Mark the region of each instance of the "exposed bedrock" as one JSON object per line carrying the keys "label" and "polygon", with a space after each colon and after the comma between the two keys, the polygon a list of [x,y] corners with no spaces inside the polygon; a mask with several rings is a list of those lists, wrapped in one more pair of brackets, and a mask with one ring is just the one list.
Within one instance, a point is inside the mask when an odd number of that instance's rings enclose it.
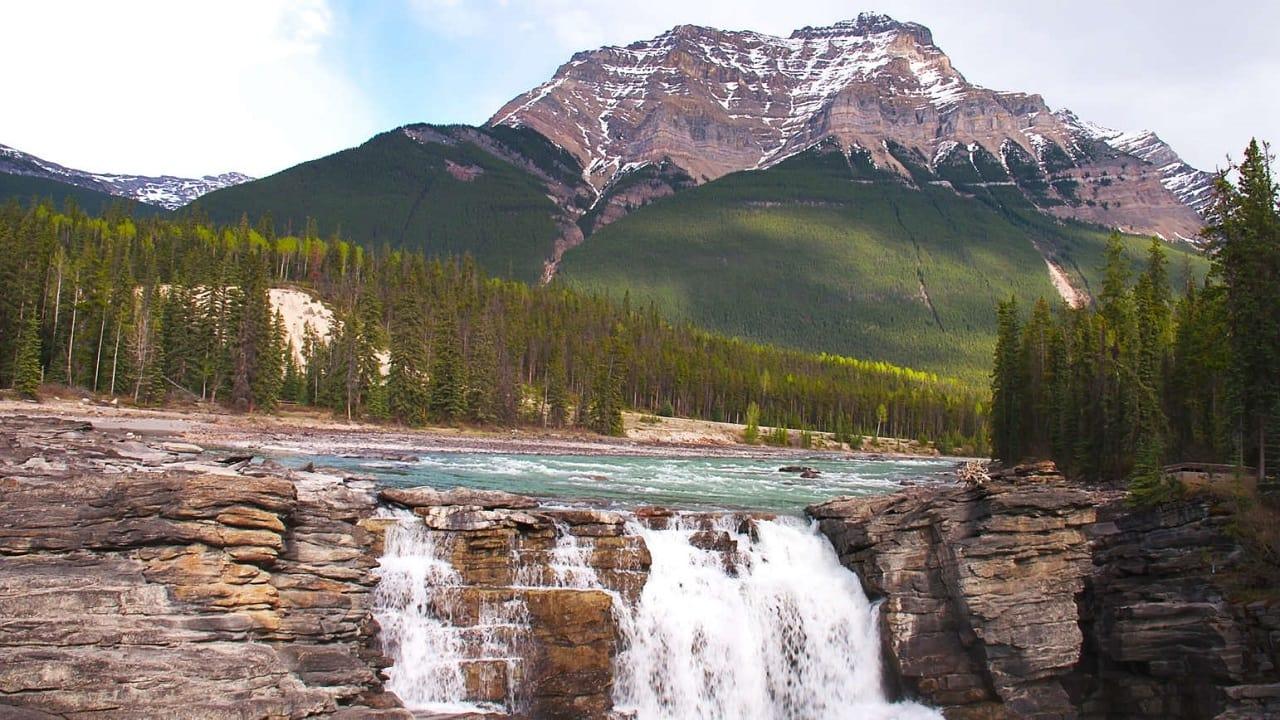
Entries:
{"label": "exposed bedrock", "polygon": [[897,692],[943,707],[948,718],[1259,718],[1280,716],[1280,602],[1234,600],[1227,583],[1242,554],[1229,532],[1231,516],[1204,501],[1149,510],[1132,510],[1118,492],[1085,487],[1065,480],[1049,464],[999,472],[988,480],[939,487],[915,488],[887,497],[838,499],[809,508],[845,564],[859,574],[870,597],[882,597],[881,626],[885,660]]}
{"label": "exposed bedrock", "polygon": [[[460,664],[466,700],[511,708],[513,717],[606,718],[612,711],[613,662],[618,645],[614,598],[634,599],[643,586],[650,557],[641,538],[623,533],[623,516],[598,510],[545,508],[529,498],[498,492],[417,488],[377,492],[372,481],[221,456],[193,446],[49,418],[3,417],[0,421],[0,718],[308,718],[413,718],[402,699],[387,689],[387,632],[377,623],[379,586],[388,575],[378,568],[392,529],[403,525],[440,536],[456,577],[431,589],[432,601],[448,607],[462,644],[476,652]],[[518,637],[495,637],[494,610],[519,605]],[[577,587],[567,572],[590,572],[596,588]],[[484,657],[497,645],[512,649],[511,658]],[[585,557],[565,568],[579,537]],[[386,517],[388,504],[414,513],[399,519]]]}
{"label": "exposed bedrock", "polygon": [[192,717],[210,718],[409,717],[395,698],[384,693],[379,672],[386,663],[378,650],[367,604],[375,581],[374,535],[363,526],[375,503],[369,484],[297,473],[292,481],[198,462],[199,448],[100,432],[83,423],[9,417],[0,422],[0,716],[91,718]]}

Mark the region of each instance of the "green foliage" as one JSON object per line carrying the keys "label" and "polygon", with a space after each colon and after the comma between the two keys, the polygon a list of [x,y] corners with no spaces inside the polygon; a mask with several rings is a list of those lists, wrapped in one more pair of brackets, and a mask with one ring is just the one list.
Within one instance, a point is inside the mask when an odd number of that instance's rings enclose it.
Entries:
{"label": "green foliage", "polygon": [[746,426],[743,433],[743,443],[754,445],[758,443],[760,439],[760,429],[759,425],[760,415],[760,410],[759,405],[753,401],[748,406],[746,412]]}
{"label": "green foliage", "polygon": [[21,325],[22,330],[17,343],[17,356],[14,373],[14,389],[23,397],[29,399],[37,399],[41,378],[40,355],[40,339],[35,311],[30,310]]}
{"label": "green foliage", "polygon": [[568,411],[569,399],[566,372],[563,353],[557,350],[551,356],[547,371],[547,422],[553,427],[559,428],[564,426],[568,420]]}
{"label": "green foliage", "polygon": [[1212,214],[1216,221],[1210,229],[1213,253],[1213,276],[1221,285],[1221,306],[1226,318],[1230,351],[1227,368],[1230,411],[1235,424],[1241,433],[1245,454],[1256,459],[1259,475],[1267,475],[1268,460],[1280,456],[1280,382],[1276,382],[1280,361],[1280,243],[1280,192],[1272,176],[1268,148],[1253,140],[1245,150],[1244,159],[1236,169],[1238,177],[1234,185],[1223,176],[1216,182],[1217,197]]}
{"label": "green foliage", "polygon": [[1022,457],[1019,415],[1023,402],[1021,396],[1025,385],[1022,375],[1021,359],[1018,355],[1019,338],[1021,334],[1016,297],[998,303],[998,327],[992,374],[992,398],[991,415],[992,443],[996,458],[1006,462],[1015,462]]}
{"label": "green foliage", "polygon": [[[713,420],[742,419],[754,402],[757,424],[836,430],[852,438],[880,425],[887,434],[936,438],[951,431],[966,439],[985,435],[985,393],[950,379],[885,363],[764,346],[705,332],[687,323],[672,324],[651,305],[642,309],[557,285],[535,287],[488,277],[466,258],[440,262],[415,253],[324,241],[309,232],[286,239],[244,222],[221,228],[192,221],[61,214],[44,205],[28,208],[0,206],[0,384],[12,386],[24,308],[45,308],[38,320],[39,366],[97,391],[156,403],[172,393],[264,412],[281,399],[322,407],[352,418],[390,418],[406,424],[485,417],[502,424],[545,414],[548,425],[576,421],[616,433],[622,408]],[[335,313],[329,338],[305,332],[295,368],[266,290],[281,285],[308,290]],[[389,349],[389,369],[379,367]]]}
{"label": "green foliage", "polygon": [[999,331],[993,374],[992,437],[997,457],[1012,461],[1026,456],[1051,457],[1067,472],[1092,479],[1128,479],[1133,502],[1150,505],[1175,498],[1178,490],[1163,477],[1161,467],[1169,461],[1233,462],[1238,438],[1257,456],[1259,476],[1265,474],[1271,427],[1280,425],[1276,369],[1280,364],[1280,307],[1275,282],[1280,276],[1280,211],[1264,153],[1253,143],[1246,152],[1237,185],[1218,182],[1212,274],[1200,288],[1190,272],[1183,297],[1174,301],[1168,269],[1168,245],[1154,240],[1148,244],[1145,263],[1135,280],[1122,238],[1109,239],[1096,308],[1050,310],[1040,302],[1022,326],[1013,300],[1002,302],[997,310]]}
{"label": "green foliage", "polygon": [[594,431],[603,435],[620,436],[624,434],[623,422],[621,413],[623,405],[622,394],[623,377],[626,371],[626,362],[624,346],[620,338],[622,328],[617,328],[606,342],[602,354],[597,360],[591,390],[591,398],[588,416],[588,426]]}
{"label": "green foliage", "polygon": [[456,319],[452,314],[446,313],[438,321],[432,343],[433,357],[428,395],[428,411],[431,419],[442,422],[451,422],[462,418],[466,410],[465,383],[465,371]]}
{"label": "green foliage", "polygon": [[789,446],[789,434],[787,428],[783,426],[779,426],[774,428],[765,435],[765,443],[772,446],[781,447]]}

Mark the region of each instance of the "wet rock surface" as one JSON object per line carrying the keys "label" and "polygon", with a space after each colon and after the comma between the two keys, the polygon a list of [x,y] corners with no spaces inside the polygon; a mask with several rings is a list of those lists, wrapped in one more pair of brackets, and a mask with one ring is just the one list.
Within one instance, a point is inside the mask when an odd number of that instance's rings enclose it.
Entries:
{"label": "wet rock surface", "polygon": [[884,598],[881,619],[887,674],[901,694],[941,706],[948,718],[1274,718],[1280,710],[1276,683],[1280,644],[1280,603],[1232,601],[1225,580],[1241,552],[1227,529],[1231,519],[1202,501],[1143,511],[1132,509],[1116,491],[1079,486],[1062,478],[1050,464],[986,474],[969,473],[965,482],[950,486],[910,489],[889,497],[838,499],[808,508],[847,566],[859,574],[869,595]]}
{"label": "wet rock surface", "polygon": [[[434,496],[426,488],[384,492],[385,497],[413,507],[413,518],[401,516],[386,532],[397,553],[429,553],[450,568],[433,579],[422,603],[403,593],[389,592],[383,612],[427,622],[422,612],[446,622],[435,631],[449,634],[455,639],[438,645],[456,648],[464,691],[456,700],[494,709],[490,717],[570,718],[612,718],[613,665],[621,639],[616,602],[635,602],[643,587],[651,559],[642,537],[624,533],[625,518],[618,513],[587,508],[542,508],[522,497],[477,496],[464,492],[438,493],[438,500],[477,504],[427,505],[417,502]],[[414,631],[385,633],[389,654],[397,653],[397,643],[415,643]],[[389,587],[400,587],[401,578],[391,578]]]}
{"label": "wet rock surface", "polygon": [[276,476],[242,463],[228,467],[197,446],[95,430],[88,424],[41,418],[3,417],[0,426],[0,716],[74,718],[194,717],[209,718],[410,717],[384,689],[379,672],[386,663],[377,646],[368,603],[376,580],[376,534],[365,528],[376,501],[369,483],[310,473]]}

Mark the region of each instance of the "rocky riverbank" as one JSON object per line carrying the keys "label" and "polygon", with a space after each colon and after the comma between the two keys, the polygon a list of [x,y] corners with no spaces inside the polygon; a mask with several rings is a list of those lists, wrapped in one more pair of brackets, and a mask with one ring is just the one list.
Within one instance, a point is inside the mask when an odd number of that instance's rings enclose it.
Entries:
{"label": "rocky riverbank", "polygon": [[287,480],[235,458],[212,458],[191,443],[139,439],[131,433],[97,431],[86,423],[9,416],[0,425],[0,716],[29,718],[252,717],[410,717],[383,688],[379,672],[386,662],[379,653],[369,611],[377,537],[366,525],[376,502],[371,483],[300,473]]}
{"label": "rocky riverbank", "polygon": [[1065,480],[1049,465],[1008,470],[973,482],[933,488],[914,488],[891,496],[836,500],[808,508],[847,566],[859,574],[869,595],[885,599],[881,612],[883,652],[896,692],[943,708],[948,718],[1258,718],[1280,716],[1280,601],[1235,598],[1229,582],[1243,555],[1231,532],[1231,514],[1206,499],[1146,510],[1132,509],[1118,492],[1081,486]]}

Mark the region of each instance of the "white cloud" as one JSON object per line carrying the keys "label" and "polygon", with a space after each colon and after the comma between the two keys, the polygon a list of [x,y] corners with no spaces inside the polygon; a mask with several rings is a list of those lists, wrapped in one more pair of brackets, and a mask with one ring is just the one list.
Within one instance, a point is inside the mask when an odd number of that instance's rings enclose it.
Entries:
{"label": "white cloud", "polygon": [[158,0],[112,3],[90,0],[66,3],[6,3],[0,10],[0,25],[7,29],[0,47],[0,67],[6,67],[6,110],[0,114],[0,142],[70,165],[96,171],[192,175],[235,170],[261,175],[360,141],[377,129],[361,94],[326,57],[325,46],[335,40],[334,14],[324,0],[229,0],[207,4]]}

